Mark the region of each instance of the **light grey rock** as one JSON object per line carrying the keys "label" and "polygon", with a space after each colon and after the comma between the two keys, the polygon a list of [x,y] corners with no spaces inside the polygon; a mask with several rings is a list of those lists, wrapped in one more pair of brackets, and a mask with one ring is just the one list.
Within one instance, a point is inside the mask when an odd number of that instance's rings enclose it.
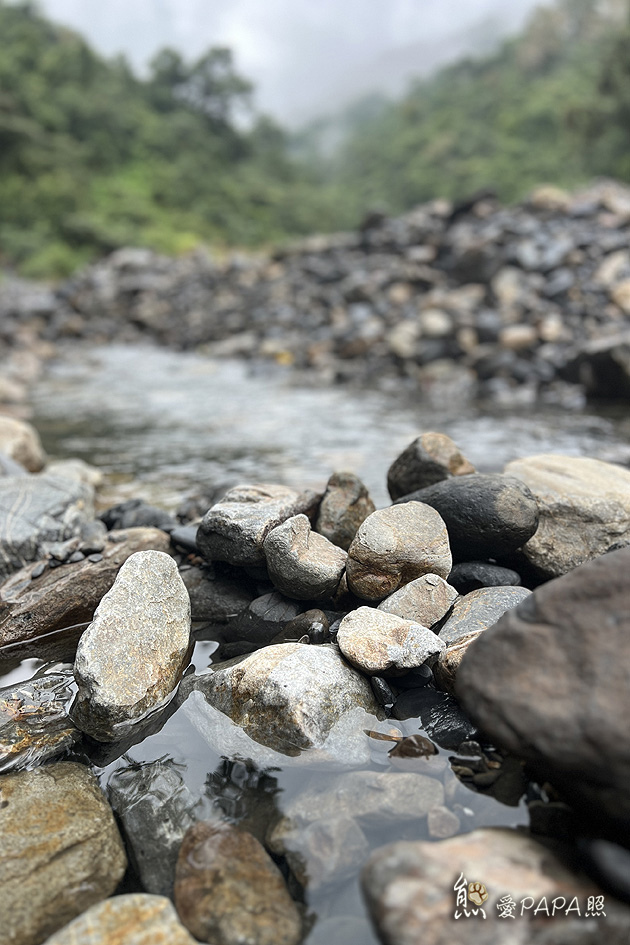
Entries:
{"label": "light grey rock", "polygon": [[134,764],[116,770],[108,780],[107,795],[112,808],[118,815],[131,859],[144,888],[151,894],[172,898],[177,856],[184,836],[189,827],[204,817],[202,800],[192,795],[175,763],[167,759],[145,764]]}
{"label": "light grey rock", "polygon": [[451,570],[452,560],[446,526],[440,515],[433,509],[419,502],[407,502],[374,512],[361,525],[349,549],[346,573],[350,591],[366,601],[380,601],[423,574],[434,573],[446,578]]}
{"label": "light grey rock", "polygon": [[111,590],[104,596],[95,613],[94,620],[82,636],[78,647],[74,670],[79,692],[71,710],[72,718],[81,729],[101,741],[116,740],[127,723],[140,719],[165,702],[174,690],[186,666],[190,648],[190,600],[174,561],[169,555],[158,551],[140,551],[130,556],[121,568]]}
{"label": "light grey rock", "polygon": [[393,614],[430,628],[445,616],[458,598],[458,592],[442,577],[436,574],[426,574],[410,582],[384,600],[378,605],[378,609],[387,613]]}
{"label": "light grey rock", "polygon": [[36,765],[61,753],[72,746],[81,734],[67,715],[67,708],[74,694],[71,684],[73,680],[71,666],[58,665],[42,670],[31,679],[0,690],[0,772],[6,772]]}
{"label": "light grey rock", "polygon": [[388,490],[392,501],[450,477],[475,473],[475,467],[466,459],[453,441],[443,433],[427,432],[416,438],[397,458],[389,468],[387,479]]}
{"label": "light grey rock", "polygon": [[270,850],[280,856],[284,856],[293,874],[303,888],[313,892],[327,886],[334,886],[357,875],[359,864],[366,861],[370,848],[366,835],[353,817],[333,814],[328,818],[315,820],[299,827],[285,818],[267,841]]}
{"label": "light grey rock", "polygon": [[201,555],[208,560],[222,560],[237,565],[263,565],[265,561],[263,543],[269,531],[295,515],[313,513],[318,497],[313,493],[298,493],[285,485],[241,485],[232,489],[205,514],[197,533],[197,544]]}
{"label": "light grey rock", "polygon": [[[602,891],[579,875],[574,874],[545,846],[516,830],[484,829],[438,842],[398,842],[375,850],[363,871],[362,887],[372,920],[384,945],[506,945],[593,945],[601,940],[619,945],[627,941],[630,926],[630,909],[605,896],[605,916],[587,921],[588,896],[602,896]],[[486,920],[469,912],[469,919],[460,908],[461,921],[455,920],[456,902],[454,885],[460,875],[469,883],[484,883],[489,897],[483,904]],[[518,905],[513,919],[500,919],[496,903],[504,896],[509,897]],[[542,910],[533,916],[534,908],[544,897],[548,905],[549,916]],[[563,914],[576,896],[581,913]],[[526,899],[530,909],[520,916],[522,899]],[[550,917],[554,898],[557,910],[552,922]],[[471,911],[475,905],[467,900],[466,908]]]}
{"label": "light grey rock", "polygon": [[614,545],[630,543],[630,470],[591,458],[565,456],[553,454],[540,454],[511,462],[505,468],[506,473],[523,481],[534,494],[540,510],[540,521],[537,531],[523,547],[523,552],[531,563],[547,577],[557,577],[602,554]]}
{"label": "light grey rock", "polygon": [[[332,738],[337,753],[340,734],[348,735],[344,722],[349,714],[349,731],[356,731],[356,723],[368,713],[378,715],[380,711],[367,680],[344,662],[337,647],[286,643],[265,647],[244,658],[217,665],[213,670],[188,684],[201,691],[209,704],[222,712],[239,725],[251,739],[283,755],[296,756],[308,749],[328,749]],[[349,757],[353,752],[352,738],[348,744]]]}
{"label": "light grey rock", "polygon": [[475,590],[457,600],[447,621],[440,630],[439,637],[447,644],[452,644],[473,633],[485,630],[496,623],[505,612],[515,607],[531,595],[531,591],[521,586],[508,587],[486,587]]}
{"label": "light grey rock", "polygon": [[117,945],[192,945],[196,945],[196,941],[180,922],[172,902],[165,897],[138,893],[115,896],[93,906],[82,915],[47,939],[44,945]]}
{"label": "light grey rock", "polygon": [[630,662],[630,547],[600,557],[541,587],[472,643],[461,662],[456,683],[456,694],[469,714],[496,743],[529,762],[568,797],[585,808],[589,816],[622,822],[624,832],[630,822],[630,745],[627,735],[627,720],[630,714],[630,692],[627,669]]}
{"label": "light grey rock", "polygon": [[433,663],[445,648],[443,641],[427,627],[374,608],[362,606],[345,616],[338,629],[337,642],[344,656],[356,667],[370,675],[400,675],[426,663]]}
{"label": "light grey rock", "polygon": [[45,557],[49,544],[65,540],[79,534],[83,523],[93,518],[93,489],[87,485],[45,475],[27,476],[5,476],[0,478],[0,581],[27,563]]}
{"label": "light grey rock", "polygon": [[290,598],[312,600],[328,600],[335,594],[344,571],[347,557],[346,553],[323,536],[312,530],[307,515],[296,515],[270,531],[265,539],[263,546],[270,578],[276,587]]}
{"label": "light grey rock", "polygon": [[359,527],[368,515],[376,510],[365,486],[359,478],[350,472],[336,472],[329,479],[318,513],[315,527],[317,531],[334,544],[347,551]]}
{"label": "light grey rock", "polygon": [[0,414],[0,452],[14,460],[31,473],[39,472],[44,467],[46,458],[38,432],[32,425],[24,421]]}
{"label": "light grey rock", "polygon": [[113,893],[126,869],[126,857],[113,815],[91,771],[77,763],[63,762],[0,777],[0,865],[2,869],[2,895],[0,899],[0,928],[6,945],[36,945],[88,908]]}
{"label": "light grey rock", "polygon": [[438,805],[429,811],[427,817],[427,823],[429,836],[436,839],[445,839],[453,836],[459,833],[461,829],[461,824],[457,815],[448,808],[443,805]]}
{"label": "light grey rock", "polygon": [[215,945],[238,945],[245,942],[254,945],[297,945],[302,937],[302,924],[298,908],[291,898],[279,869],[262,846],[252,835],[229,824],[211,824],[202,822],[189,829],[184,839],[177,864],[175,891],[176,908],[182,921],[198,940],[211,942]]}

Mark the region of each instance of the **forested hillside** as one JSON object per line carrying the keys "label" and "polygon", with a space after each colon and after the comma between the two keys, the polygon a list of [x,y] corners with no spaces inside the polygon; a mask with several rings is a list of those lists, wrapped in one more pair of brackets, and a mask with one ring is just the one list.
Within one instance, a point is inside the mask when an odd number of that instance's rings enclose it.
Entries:
{"label": "forested hillside", "polygon": [[[175,254],[203,242],[221,246],[257,246],[302,233],[354,227],[371,208],[397,213],[434,196],[459,198],[483,188],[494,188],[503,200],[515,200],[541,181],[570,186],[599,173],[630,180],[630,31],[627,0],[560,0],[552,7],[538,10],[521,36],[503,44],[492,57],[461,62],[412,87],[399,102],[374,99],[358,104],[341,124],[324,122],[293,139],[269,119],[255,116],[250,83],[238,74],[228,49],[214,48],[192,63],[176,52],[165,49],[152,60],[147,79],[137,78],[123,59],[104,60],[73,32],[44,20],[33,3],[0,1],[0,264],[15,265],[28,275],[63,275],[83,262],[125,244],[144,245]],[[321,149],[322,139],[341,128],[334,148]]]}

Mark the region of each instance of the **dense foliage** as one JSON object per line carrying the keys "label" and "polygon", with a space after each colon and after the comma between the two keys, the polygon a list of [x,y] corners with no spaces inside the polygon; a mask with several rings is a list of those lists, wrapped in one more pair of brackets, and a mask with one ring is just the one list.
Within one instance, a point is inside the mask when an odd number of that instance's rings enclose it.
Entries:
{"label": "dense foliage", "polygon": [[236,72],[229,49],[213,48],[192,64],[174,50],[163,50],[153,59],[147,79],[135,77],[124,59],[106,60],[95,53],[78,34],[44,20],[33,2],[0,0],[0,263],[16,264],[31,275],[63,274],[88,259],[125,244],[141,244],[177,254],[203,241],[218,245],[256,246],[301,233],[354,226],[369,209],[403,210],[438,195],[458,197],[492,186],[504,200],[513,200],[541,181],[570,186],[595,174],[610,174],[630,181],[630,28],[627,17],[628,0],[562,0],[535,13],[523,35],[506,43],[491,57],[463,61],[412,87],[400,101],[369,98],[332,123],[322,122],[293,140],[270,119],[256,116],[251,105],[251,85]]}

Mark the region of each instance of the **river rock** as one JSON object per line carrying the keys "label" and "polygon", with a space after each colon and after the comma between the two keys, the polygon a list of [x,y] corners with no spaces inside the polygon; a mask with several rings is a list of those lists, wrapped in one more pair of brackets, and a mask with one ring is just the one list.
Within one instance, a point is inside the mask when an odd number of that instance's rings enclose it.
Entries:
{"label": "river rock", "polygon": [[448,478],[475,473],[475,468],[463,455],[454,442],[444,434],[433,432],[428,432],[416,438],[397,458],[389,468],[387,478],[388,491],[393,501],[421,489]]}
{"label": "river rock", "polygon": [[171,901],[164,897],[139,893],[115,896],[93,906],[82,915],[47,939],[44,945],[119,945],[189,945],[195,945],[195,941],[181,923]]}
{"label": "river rock", "polygon": [[318,513],[315,527],[318,532],[334,544],[347,551],[360,525],[376,509],[365,486],[357,476],[349,472],[336,472],[329,479]]}
{"label": "river rock", "polygon": [[424,626],[374,608],[362,606],[345,616],[338,629],[337,642],[342,653],[350,663],[369,675],[399,675],[428,662],[433,663],[446,647],[436,634]]}
{"label": "river rock", "polygon": [[474,632],[482,631],[495,624],[504,613],[515,607],[532,594],[531,590],[520,587],[486,587],[473,591],[457,600],[448,619],[439,632],[439,637],[447,644],[452,644]]}
{"label": "river rock", "polygon": [[392,717],[400,720],[419,719],[419,723],[428,736],[442,747],[451,750],[457,750],[462,742],[479,737],[479,729],[463,711],[458,701],[450,695],[425,686],[401,692],[397,698],[392,709]]}
{"label": "river rock", "polygon": [[140,527],[153,527],[169,532],[176,527],[176,521],[170,514],[159,508],[150,505],[141,499],[133,498],[108,509],[101,514],[100,518],[109,530],[117,530]]}
{"label": "river rock", "polygon": [[302,514],[290,518],[269,532],[263,544],[269,575],[275,586],[283,593],[292,598],[311,600],[326,600],[332,598],[336,591],[344,571],[347,557],[346,553],[323,536],[312,530],[307,516]]}
{"label": "river rock", "polygon": [[465,595],[472,591],[485,587],[520,586],[521,582],[520,575],[512,569],[481,561],[472,561],[468,562],[462,562],[454,566],[449,576],[449,582],[460,594]]}
{"label": "river rock", "polygon": [[318,498],[314,493],[298,493],[285,485],[241,485],[228,491],[224,497],[207,512],[202,521],[197,534],[197,544],[201,555],[208,560],[221,560],[238,565],[265,565],[263,544],[268,533],[287,519],[300,514],[312,515],[316,506]]}
{"label": "river rock", "polygon": [[0,777],[0,833],[2,840],[0,855],[3,876],[0,903],[0,927],[6,945],[38,945],[48,936],[86,909],[113,893],[126,869],[124,849],[112,814],[92,773],[85,767],[76,763],[64,762]]}
{"label": "river rock", "polygon": [[379,610],[396,615],[427,627],[431,627],[444,618],[457,599],[459,593],[451,584],[437,574],[427,574],[410,582],[381,602],[378,606]]}
{"label": "river rock", "polygon": [[226,629],[224,634],[227,639],[248,641],[257,646],[268,645],[288,623],[298,616],[303,608],[301,604],[285,597],[276,591],[255,598],[236,620],[232,621]]}
{"label": "river rock", "polygon": [[419,502],[408,502],[374,512],[361,525],[349,549],[346,573],[350,591],[366,601],[380,601],[411,581],[427,573],[434,573],[446,578],[451,570],[452,562],[447,531],[443,519],[431,507]]}
{"label": "river rock", "polygon": [[595,459],[548,454],[540,454],[511,462],[506,466],[505,473],[523,481],[535,496],[540,510],[540,523],[537,531],[524,546],[523,552],[536,569],[546,577],[556,577],[603,553],[616,544],[630,542],[630,470]]}
{"label": "river rock", "polygon": [[255,597],[251,583],[243,578],[221,573],[210,565],[206,564],[202,567],[191,567],[181,571],[181,577],[190,597],[191,607],[191,620],[222,624],[242,614]]}
{"label": "river rock", "polygon": [[77,697],[72,709],[72,718],[81,729],[101,741],[114,740],[122,731],[121,724],[140,719],[166,701],[175,688],[187,664],[190,647],[190,601],[174,561],[168,554],[156,551],[140,551],[129,557],[120,570],[114,584],[98,606],[92,623],[82,636],[78,646],[74,672],[78,687]]}
{"label": "river rock", "polygon": [[364,832],[355,820],[349,816],[333,814],[327,819],[318,819],[298,828],[285,821],[286,828],[273,833],[267,844],[271,851],[285,858],[293,874],[302,887],[312,893],[326,886],[334,888],[357,874],[359,865],[367,859],[370,847]]}
{"label": "river rock", "polygon": [[297,643],[286,643],[265,647],[246,657],[213,666],[212,671],[196,679],[192,685],[202,693],[209,704],[222,712],[239,725],[252,739],[284,755],[296,756],[306,749],[324,748],[332,732],[349,712],[380,714],[368,681],[344,662],[337,647],[327,645],[315,647]]}
{"label": "river rock", "polygon": [[437,510],[446,524],[453,557],[457,562],[504,555],[520,548],[536,531],[539,520],[538,505],[532,492],[517,477],[500,475],[474,474],[448,479],[406,496],[404,502],[413,500],[425,503]]}
{"label": "river rock", "polygon": [[37,473],[43,469],[46,459],[39,435],[33,426],[23,421],[9,416],[0,415],[0,452],[11,458],[31,473]]}
{"label": "river rock", "polygon": [[[587,921],[588,897],[602,895],[602,891],[579,875],[573,874],[546,846],[515,830],[483,829],[438,842],[398,842],[378,849],[372,855],[362,874],[362,887],[372,920],[384,945],[495,945],[567,945],[589,945],[599,940],[621,945],[626,941],[630,927],[630,909],[606,898],[604,916]],[[455,918],[457,908],[455,884],[460,876],[468,883],[483,883],[489,897],[482,905],[487,919],[472,912],[476,905],[469,900],[459,910],[459,923]],[[504,896],[515,902],[514,918],[501,918],[497,905]],[[534,916],[534,909],[544,897],[547,903],[548,914],[542,909]],[[580,912],[564,913],[576,896]],[[551,919],[554,898],[557,912]],[[523,899],[528,907],[521,915]]]}
{"label": "river rock", "polygon": [[0,477],[0,581],[27,563],[44,557],[50,543],[66,540],[79,533],[83,523],[93,517],[93,490],[86,485],[44,475]]}
{"label": "river rock", "polygon": [[0,772],[6,772],[36,765],[48,760],[70,748],[81,734],[67,715],[67,709],[74,695],[71,685],[73,678],[70,666],[57,666],[45,668],[30,679],[0,690]]}
{"label": "river rock", "polygon": [[149,763],[133,764],[117,769],[110,777],[107,786],[107,795],[111,806],[118,816],[132,863],[146,891],[153,894],[172,898],[176,861],[183,838],[189,827],[203,818],[201,800],[194,797],[186,785],[182,774],[172,760],[166,759]]}
{"label": "river rock", "polygon": [[228,824],[213,824],[202,822],[189,829],[182,844],[177,865],[175,888],[175,903],[181,920],[197,939],[219,945],[238,945],[244,943],[255,945],[297,945],[302,936],[302,925],[299,911],[290,896],[280,872],[262,846],[253,836]]}
{"label": "river rock", "polygon": [[[37,565],[29,565],[12,575],[0,588],[0,645],[33,642],[31,652],[41,653],[39,647],[43,647],[43,658],[53,658],[46,650],[53,642],[45,639],[39,644],[34,641],[42,635],[69,628],[64,638],[71,653],[86,624],[90,622],[101,599],[110,590],[121,567],[130,556],[139,551],[152,550],[166,552],[169,548],[168,535],[157,529],[137,528],[111,534],[112,540],[106,542],[97,562],[88,558],[56,568],[43,570],[39,577],[33,578]],[[63,642],[57,636],[55,644]]]}
{"label": "river rock", "polygon": [[483,631],[477,630],[459,638],[455,642],[448,644],[433,667],[433,672],[436,683],[441,689],[454,695],[457,675],[463,658],[469,646]]}
{"label": "river rock", "polygon": [[627,736],[627,719],[630,712],[630,689],[627,683],[627,668],[630,661],[630,547],[600,557],[543,586],[484,633],[469,648],[459,668],[456,691],[464,707],[492,739],[512,753],[534,764],[550,781],[589,808],[589,814],[630,823],[630,748]]}

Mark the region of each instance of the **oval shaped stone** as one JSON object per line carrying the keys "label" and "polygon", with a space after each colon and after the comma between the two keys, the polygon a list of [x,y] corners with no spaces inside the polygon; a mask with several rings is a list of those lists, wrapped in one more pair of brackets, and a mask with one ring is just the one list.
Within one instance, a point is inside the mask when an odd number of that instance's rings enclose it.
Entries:
{"label": "oval shaped stone", "polygon": [[270,578],[276,587],[290,598],[310,600],[324,600],[332,598],[338,588],[346,563],[347,553],[323,536],[312,530],[307,516],[302,514],[292,517],[270,531],[265,540],[263,546]]}

